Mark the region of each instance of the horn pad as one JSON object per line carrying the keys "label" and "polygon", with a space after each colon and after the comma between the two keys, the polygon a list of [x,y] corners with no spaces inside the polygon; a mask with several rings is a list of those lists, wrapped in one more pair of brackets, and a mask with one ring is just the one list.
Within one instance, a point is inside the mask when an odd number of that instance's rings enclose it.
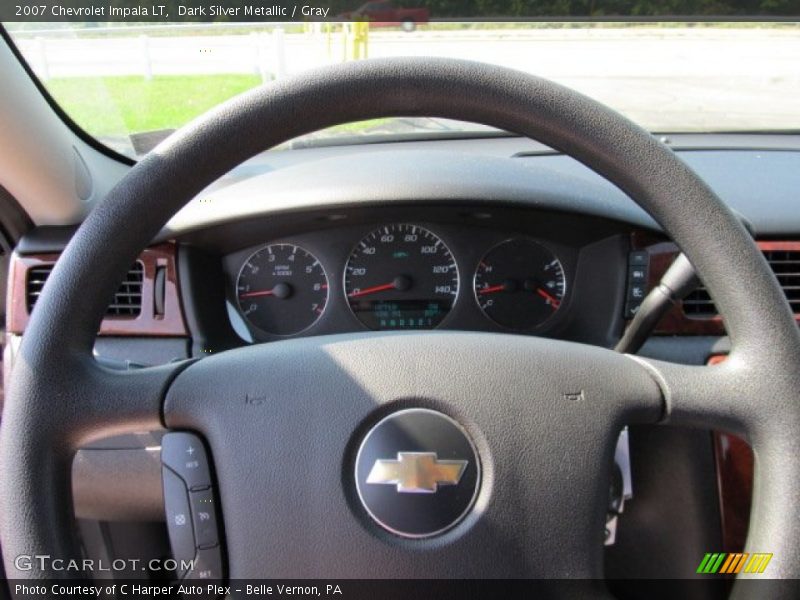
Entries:
{"label": "horn pad", "polygon": [[358,497],[367,512],[379,526],[397,535],[408,538],[424,538],[441,534],[456,525],[471,509],[480,486],[480,464],[475,446],[464,429],[453,419],[439,412],[427,409],[406,409],[389,415],[374,426],[365,437],[357,453],[355,472]]}

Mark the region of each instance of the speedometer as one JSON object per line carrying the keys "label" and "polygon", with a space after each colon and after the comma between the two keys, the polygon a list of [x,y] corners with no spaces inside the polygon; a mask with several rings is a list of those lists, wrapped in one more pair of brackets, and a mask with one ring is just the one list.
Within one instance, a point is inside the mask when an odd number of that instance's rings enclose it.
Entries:
{"label": "speedometer", "polygon": [[458,293],[459,277],[456,263],[449,249],[440,238],[425,228],[410,224],[386,225],[370,233],[360,241],[349,257],[345,270],[344,288],[350,306],[354,314],[366,327],[377,330],[394,329],[430,329],[439,325],[454,305]]}

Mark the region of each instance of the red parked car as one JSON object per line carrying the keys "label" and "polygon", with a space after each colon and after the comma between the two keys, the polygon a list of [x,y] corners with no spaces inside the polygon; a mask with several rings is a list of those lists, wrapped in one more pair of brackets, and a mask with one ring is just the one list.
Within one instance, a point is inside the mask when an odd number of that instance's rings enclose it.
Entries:
{"label": "red parked car", "polygon": [[352,19],[366,18],[374,27],[395,26],[400,25],[404,31],[411,32],[415,30],[418,23],[427,23],[429,19],[429,10],[425,8],[404,8],[396,6],[385,0],[373,0],[350,12],[341,14],[343,18]]}

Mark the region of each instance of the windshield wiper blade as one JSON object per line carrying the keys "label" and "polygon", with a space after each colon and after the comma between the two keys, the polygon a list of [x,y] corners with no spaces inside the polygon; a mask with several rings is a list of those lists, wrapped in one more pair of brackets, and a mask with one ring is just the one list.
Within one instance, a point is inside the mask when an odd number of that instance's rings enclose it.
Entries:
{"label": "windshield wiper blade", "polygon": [[137,156],[142,156],[150,152],[150,151],[177,130],[172,128],[170,129],[163,129],[140,132],[130,133],[129,138],[134,151]]}
{"label": "windshield wiper blade", "polygon": [[498,129],[494,130],[462,130],[416,131],[405,133],[368,134],[338,135],[334,137],[323,137],[307,139],[303,138],[291,141],[286,147],[290,149],[300,149],[342,146],[412,142],[423,141],[484,139],[516,137],[521,137],[521,135]]}

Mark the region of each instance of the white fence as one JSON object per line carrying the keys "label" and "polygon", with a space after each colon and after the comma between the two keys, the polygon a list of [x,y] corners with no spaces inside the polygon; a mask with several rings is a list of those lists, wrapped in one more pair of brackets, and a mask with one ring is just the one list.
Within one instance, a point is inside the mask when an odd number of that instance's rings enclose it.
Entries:
{"label": "white fence", "polygon": [[223,35],[178,35],[174,36],[152,35],[152,28],[139,27],[113,31],[115,35],[70,36],[58,31],[43,31],[18,37],[17,43],[39,77],[45,80],[54,77],[137,75],[150,79],[155,75],[228,74],[255,74],[267,81],[322,64],[343,60],[350,56],[354,35],[352,24],[339,25],[335,28],[315,23],[304,33],[287,34],[281,27]]}

